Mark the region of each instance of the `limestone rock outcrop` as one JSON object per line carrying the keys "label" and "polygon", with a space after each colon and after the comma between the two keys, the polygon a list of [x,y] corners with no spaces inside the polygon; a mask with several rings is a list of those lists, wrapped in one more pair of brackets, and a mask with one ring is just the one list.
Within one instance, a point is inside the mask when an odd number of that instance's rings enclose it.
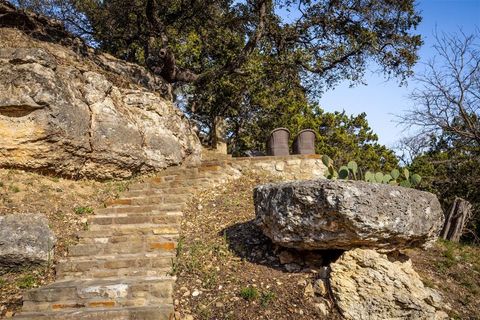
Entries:
{"label": "limestone rock outcrop", "polygon": [[393,249],[422,246],[435,239],[443,223],[444,218],[438,198],[431,193],[395,186],[354,181],[310,180],[257,186],[254,191],[254,198],[256,213],[256,223],[273,242],[282,246],[300,249],[350,249],[359,247]]}
{"label": "limestone rock outcrop", "polygon": [[[84,177],[102,179],[130,177],[134,174],[153,171],[187,161],[195,162],[199,159],[201,146],[186,117],[172,104],[166,100],[154,89],[158,87],[158,81],[142,68],[106,55],[94,54],[93,50],[83,47],[87,52],[82,54],[72,47],[67,47],[54,42],[41,41],[17,29],[5,27],[0,29],[0,138],[0,167],[7,167],[50,172],[74,178]],[[8,6],[3,5],[0,9],[8,11]],[[9,21],[6,17],[3,22]]]}
{"label": "limestone rock outcrop", "polygon": [[45,263],[49,261],[49,259],[53,259],[53,249],[56,242],[56,238],[48,225],[48,221],[45,216],[37,214],[10,214],[12,215],[0,216],[0,269],[12,269]]}
{"label": "limestone rock outcrop", "polygon": [[438,292],[430,288],[425,287],[418,275],[412,268],[411,260],[390,262],[386,255],[380,254],[373,250],[355,249],[344,253],[336,262],[331,264],[330,283],[332,292],[337,306],[345,319],[358,320],[410,319],[423,320],[448,319],[447,314],[441,310],[442,299]]}

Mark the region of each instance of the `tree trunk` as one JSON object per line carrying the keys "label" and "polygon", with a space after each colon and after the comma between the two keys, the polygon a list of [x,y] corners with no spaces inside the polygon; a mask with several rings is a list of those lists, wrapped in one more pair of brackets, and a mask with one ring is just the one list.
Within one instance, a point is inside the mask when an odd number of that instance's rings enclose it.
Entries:
{"label": "tree trunk", "polygon": [[461,236],[462,236],[464,228],[468,222],[471,216],[472,212],[472,205],[467,201],[461,198],[456,197],[452,205],[446,218],[445,223],[443,229],[441,233],[441,237],[447,240],[455,242],[459,242]]}

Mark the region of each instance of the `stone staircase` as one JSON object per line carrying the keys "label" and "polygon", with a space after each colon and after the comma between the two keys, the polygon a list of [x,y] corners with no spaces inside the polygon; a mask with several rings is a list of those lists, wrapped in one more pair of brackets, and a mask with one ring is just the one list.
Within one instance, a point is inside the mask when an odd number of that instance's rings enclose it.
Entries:
{"label": "stone staircase", "polygon": [[133,185],[117,199],[107,202],[105,208],[95,210],[95,215],[89,217],[87,231],[80,232],[78,244],[69,248],[68,257],[57,264],[57,278],[55,283],[25,293],[22,311],[14,317],[20,319],[157,319],[171,319],[174,311],[172,296],[175,277],[170,274],[175,257],[183,208],[193,192],[199,188],[208,187],[226,181],[227,177],[220,162],[211,161],[196,167],[171,167],[146,182]]}
{"label": "stone staircase", "polygon": [[288,179],[295,178],[308,179],[319,175],[315,172],[324,172],[319,155],[276,157],[236,158],[226,155],[214,160],[204,160],[199,166],[187,167],[171,167],[144,182],[132,185],[116,199],[106,203],[105,208],[97,209],[88,221],[88,230],[78,233],[79,243],[69,248],[68,257],[58,262],[56,282],[44,287],[32,290],[24,294],[23,309],[14,317],[18,319],[58,319],[153,320],[172,319],[174,310],[172,295],[175,277],[171,275],[172,263],[175,258],[181,220],[186,203],[196,190],[217,185],[239,176],[244,169],[278,173]]}

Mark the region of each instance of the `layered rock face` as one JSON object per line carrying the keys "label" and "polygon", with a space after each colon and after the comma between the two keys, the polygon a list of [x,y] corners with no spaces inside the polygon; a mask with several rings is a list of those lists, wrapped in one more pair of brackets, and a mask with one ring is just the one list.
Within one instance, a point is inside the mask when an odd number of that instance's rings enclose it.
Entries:
{"label": "layered rock face", "polygon": [[0,216],[0,270],[5,269],[14,269],[20,267],[27,267],[31,265],[46,263],[49,259],[53,259],[53,250],[56,240],[55,236],[48,226],[48,221],[45,216],[37,214],[11,214],[13,215]]}
{"label": "layered rock face", "polygon": [[390,262],[386,255],[380,254],[373,250],[355,249],[344,253],[336,262],[331,264],[330,285],[338,307],[345,319],[358,320],[410,319],[423,320],[448,319],[447,313],[438,310],[442,307],[441,297],[435,290],[425,287],[417,273],[413,269],[410,259],[404,262],[398,261]]}
{"label": "layered rock face", "polygon": [[158,170],[165,167],[199,159],[201,146],[187,119],[178,109],[151,89],[155,88],[155,79],[140,67],[103,55],[96,55],[91,52],[87,55],[82,55],[62,45],[37,40],[16,29],[0,28],[0,137],[0,166],[55,173],[74,178],[84,177],[102,179],[130,177],[134,174]]}
{"label": "layered rock face", "polygon": [[254,195],[257,223],[266,235],[279,245],[300,249],[349,249],[361,247],[392,249],[421,246],[435,239],[443,223],[443,213],[439,202],[435,195],[413,189],[387,185],[353,181],[311,180],[258,186],[254,191]]}

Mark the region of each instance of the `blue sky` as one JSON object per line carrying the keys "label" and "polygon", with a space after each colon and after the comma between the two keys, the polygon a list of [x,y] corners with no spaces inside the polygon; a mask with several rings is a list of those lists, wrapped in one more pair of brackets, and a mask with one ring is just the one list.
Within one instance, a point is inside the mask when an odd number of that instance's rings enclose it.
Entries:
{"label": "blue sky", "polygon": [[[335,89],[324,94],[320,100],[321,106],[328,111],[345,111],[350,114],[367,113],[367,118],[372,129],[378,134],[380,142],[391,147],[403,136],[408,134],[395,124],[395,114],[400,114],[413,104],[408,100],[408,95],[415,86],[415,81],[409,80],[407,86],[399,87],[395,79],[387,81],[381,76],[370,73],[366,78],[367,85],[351,88],[346,84],[342,84]],[[420,51],[420,60],[415,67],[414,72],[421,72],[424,67],[421,62],[426,62],[434,56],[434,52],[431,48],[434,42],[433,35],[434,30],[450,33],[455,32],[460,28],[466,33],[471,33],[476,26],[480,27],[480,0],[425,0],[416,2],[423,19],[416,31],[423,36],[424,44]]]}

